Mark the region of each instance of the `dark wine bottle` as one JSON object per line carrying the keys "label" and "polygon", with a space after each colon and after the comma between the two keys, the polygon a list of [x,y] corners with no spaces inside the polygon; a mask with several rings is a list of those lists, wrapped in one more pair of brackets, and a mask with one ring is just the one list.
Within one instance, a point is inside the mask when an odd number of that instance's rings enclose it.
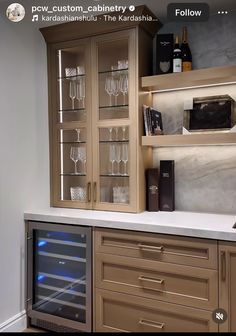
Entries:
{"label": "dark wine bottle", "polygon": [[183,27],[183,31],[181,48],[182,58],[182,70],[183,72],[187,71],[191,71],[192,69],[192,55],[189,47],[188,40],[188,36],[187,27]]}
{"label": "dark wine bottle", "polygon": [[177,35],[175,39],[175,43],[173,53],[173,72],[182,72],[182,55],[181,50],[179,44],[179,36]]}

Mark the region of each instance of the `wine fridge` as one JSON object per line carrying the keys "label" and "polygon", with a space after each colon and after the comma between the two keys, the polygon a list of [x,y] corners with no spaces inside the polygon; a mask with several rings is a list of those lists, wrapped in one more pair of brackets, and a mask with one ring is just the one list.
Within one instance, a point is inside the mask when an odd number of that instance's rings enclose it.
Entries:
{"label": "wine fridge", "polygon": [[90,227],[75,226],[29,221],[27,224],[27,299],[26,307],[28,320],[28,324],[49,330],[61,332],[85,331],[90,332],[92,329],[91,276],[92,260],[91,262],[92,250],[92,233]]}

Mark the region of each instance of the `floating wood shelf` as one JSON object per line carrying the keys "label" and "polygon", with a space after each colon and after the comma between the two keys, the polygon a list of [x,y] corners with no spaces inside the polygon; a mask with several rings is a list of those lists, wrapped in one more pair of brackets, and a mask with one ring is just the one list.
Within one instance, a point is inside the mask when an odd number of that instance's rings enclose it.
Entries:
{"label": "floating wood shelf", "polygon": [[163,147],[176,146],[190,146],[197,145],[195,146],[212,145],[236,145],[236,133],[214,133],[210,134],[199,134],[177,135],[170,135],[148,136],[142,136],[142,146]]}
{"label": "floating wood shelf", "polygon": [[142,77],[142,88],[145,90],[154,92],[170,90],[177,90],[190,88],[194,87],[211,86],[215,86],[225,84],[236,83],[236,66],[225,66],[223,67],[218,67],[210,68],[206,69],[194,70],[188,72],[174,73],[162,75],[150,76],[146,77]]}

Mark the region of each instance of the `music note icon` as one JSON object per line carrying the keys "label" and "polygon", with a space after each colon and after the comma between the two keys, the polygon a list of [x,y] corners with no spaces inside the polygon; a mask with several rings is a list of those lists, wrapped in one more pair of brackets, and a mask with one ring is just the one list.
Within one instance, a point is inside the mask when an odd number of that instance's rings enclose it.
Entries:
{"label": "music note icon", "polygon": [[38,15],[33,15],[32,20],[32,22],[37,21],[38,21]]}

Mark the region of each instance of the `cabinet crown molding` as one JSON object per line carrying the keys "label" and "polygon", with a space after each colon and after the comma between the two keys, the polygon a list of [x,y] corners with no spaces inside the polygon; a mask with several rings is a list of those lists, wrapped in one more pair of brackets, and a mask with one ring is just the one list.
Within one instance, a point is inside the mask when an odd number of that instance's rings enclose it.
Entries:
{"label": "cabinet crown molding", "polygon": [[74,40],[82,38],[89,37],[106,33],[114,31],[125,30],[132,28],[140,27],[153,37],[161,27],[163,25],[159,20],[145,5],[140,5],[142,6],[137,6],[133,12],[127,10],[123,13],[119,12],[106,13],[107,15],[111,15],[118,18],[120,14],[126,17],[137,16],[135,17],[150,16],[155,20],[149,21],[133,21],[129,20],[125,21],[121,21],[117,19],[116,21],[105,21],[104,13],[97,16],[98,20],[96,21],[76,21],[64,23],[46,27],[40,28],[40,31],[44,37],[45,40],[48,44],[62,42],[70,40]]}

